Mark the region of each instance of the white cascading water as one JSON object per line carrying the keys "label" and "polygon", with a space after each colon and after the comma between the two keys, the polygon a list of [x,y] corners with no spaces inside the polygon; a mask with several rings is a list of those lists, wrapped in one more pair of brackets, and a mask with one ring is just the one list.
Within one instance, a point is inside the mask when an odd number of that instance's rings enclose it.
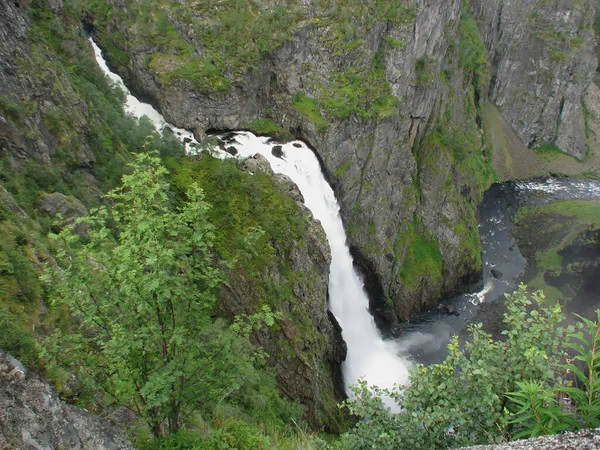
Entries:
{"label": "white cascading water", "polygon": [[[275,157],[272,153],[273,145],[278,144],[263,137],[258,137],[246,132],[236,134],[235,139],[239,144],[233,143],[241,156],[246,158],[260,152],[269,162],[274,171],[289,176],[297,185],[304,197],[306,205],[323,227],[330,245],[332,257],[329,282],[330,308],[342,327],[342,335],[347,344],[348,352],[343,368],[345,380],[348,386],[356,383],[361,376],[365,377],[368,383],[385,388],[392,388],[394,383],[403,384],[408,383],[408,371],[411,366],[409,361],[399,356],[396,344],[392,341],[384,341],[377,330],[374,320],[368,310],[368,299],[361,279],[354,269],[339,211],[339,206],[332,189],[323,176],[318,159],[304,143],[297,141],[282,145],[283,158]],[[385,401],[389,406],[393,406],[391,401]]]}
{"label": "white cascading water", "polygon": [[[273,157],[272,150],[275,143],[264,137],[259,137],[247,132],[240,132],[234,137],[237,142],[227,143],[236,147],[239,157],[249,157],[259,153],[267,159],[275,172],[287,175],[296,183],[305,199],[305,204],[324,228],[330,245],[332,258],[329,283],[330,308],[342,327],[342,335],[347,344],[348,352],[343,368],[346,386],[354,385],[360,377],[365,377],[368,383],[384,388],[392,388],[394,384],[406,384],[411,363],[400,355],[396,344],[392,341],[384,341],[377,330],[374,320],[368,310],[368,299],[360,277],[353,268],[353,261],[346,243],[346,236],[339,213],[339,207],[333,191],[323,176],[318,160],[312,151],[299,141],[282,145],[283,158]],[[188,138],[195,142],[191,133],[168,124],[162,115],[150,105],[141,102],[129,93],[121,78],[109,70],[100,50],[90,37],[99,66],[108,77],[127,93],[125,111],[137,118],[147,115],[159,131],[168,125],[181,139]],[[395,403],[390,399],[384,399],[385,403],[395,411]],[[216,156],[225,157],[230,154],[216,150]],[[195,151],[187,145],[187,151]]]}

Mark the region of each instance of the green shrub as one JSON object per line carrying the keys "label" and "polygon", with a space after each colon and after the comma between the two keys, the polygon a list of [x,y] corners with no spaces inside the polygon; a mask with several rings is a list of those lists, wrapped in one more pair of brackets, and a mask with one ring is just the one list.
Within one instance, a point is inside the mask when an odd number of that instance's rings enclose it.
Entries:
{"label": "green shrub", "polygon": [[26,323],[19,317],[5,309],[0,309],[0,330],[3,330],[0,334],[0,347],[5,351],[21,361],[27,368],[32,368],[37,366],[39,359],[34,340],[32,331],[27,329]]}

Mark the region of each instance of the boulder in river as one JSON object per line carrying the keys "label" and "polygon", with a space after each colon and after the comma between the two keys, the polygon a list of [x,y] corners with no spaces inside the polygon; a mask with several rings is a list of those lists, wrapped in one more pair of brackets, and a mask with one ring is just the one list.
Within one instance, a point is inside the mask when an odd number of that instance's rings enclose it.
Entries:
{"label": "boulder in river", "polygon": [[452,304],[442,302],[438,305],[438,309],[442,314],[459,316],[460,315],[456,309],[456,306]]}
{"label": "boulder in river", "polygon": [[281,159],[283,158],[283,154],[282,147],[281,145],[274,145],[271,151],[272,155],[276,157]]}
{"label": "boulder in river", "polygon": [[501,279],[503,277],[503,273],[500,271],[494,268],[493,267],[490,271],[491,275],[495,278],[497,279]]}

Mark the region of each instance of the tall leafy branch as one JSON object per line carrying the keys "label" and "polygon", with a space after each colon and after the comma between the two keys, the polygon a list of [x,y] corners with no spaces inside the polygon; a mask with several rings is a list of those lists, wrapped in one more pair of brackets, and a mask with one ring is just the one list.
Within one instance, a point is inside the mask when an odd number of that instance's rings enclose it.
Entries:
{"label": "tall leafy branch", "polygon": [[192,414],[209,412],[220,402],[240,389],[254,365],[263,355],[251,346],[248,336],[252,329],[275,319],[268,310],[232,325],[213,317],[217,290],[224,281],[223,273],[215,261],[213,248],[213,228],[207,218],[208,205],[204,200],[201,188],[195,184],[190,185],[184,200],[177,203],[165,179],[166,170],[154,155],[140,154],[133,165],[133,174],[123,177],[123,185],[106,195],[111,207],[96,208],[84,221],[87,225],[87,235],[81,237],[68,228],[53,237],[63,244],[58,260],[61,269],[49,270],[45,278],[55,304],[67,306],[72,318],[70,324],[50,335],[45,342],[45,355],[51,363],[57,364],[89,381],[115,403],[126,407],[145,420],[155,437],[178,430]]}

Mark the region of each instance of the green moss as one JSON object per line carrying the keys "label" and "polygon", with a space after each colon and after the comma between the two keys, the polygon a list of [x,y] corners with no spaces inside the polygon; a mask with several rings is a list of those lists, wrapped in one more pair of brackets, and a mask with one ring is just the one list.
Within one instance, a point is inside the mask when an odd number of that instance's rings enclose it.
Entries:
{"label": "green moss", "polygon": [[271,136],[278,141],[286,141],[293,139],[293,135],[279,124],[270,118],[259,118],[252,121],[242,124],[242,128],[245,128],[257,135]]}
{"label": "green moss", "polygon": [[545,158],[554,157],[561,155],[569,156],[570,157],[576,159],[574,156],[564,152],[558,145],[551,143],[547,143],[533,149],[537,155]]}
{"label": "green moss", "polygon": [[476,93],[481,97],[487,86],[488,72],[488,65],[486,49],[479,32],[475,21],[472,16],[463,10],[459,24],[460,39],[458,48],[459,50],[459,66],[472,75]]}
{"label": "green moss", "polygon": [[398,234],[398,238],[396,244],[396,248],[406,248],[406,252],[402,266],[399,272],[400,279],[405,286],[412,290],[416,290],[421,286],[423,278],[428,278],[430,282],[434,282],[440,283],[442,278],[442,257],[438,245],[427,230],[420,231],[414,222],[411,226],[404,229]]}
{"label": "green moss", "polygon": [[415,63],[415,67],[416,81],[419,84],[426,84],[433,80],[435,73],[432,71],[436,61],[432,58],[427,55],[423,55],[423,56],[417,59]]}
{"label": "green moss", "polygon": [[315,125],[318,131],[324,132],[328,129],[329,125],[327,121],[322,115],[318,105],[315,100],[300,92],[294,95],[292,101],[295,108],[303,117]]}
{"label": "green moss", "polygon": [[398,99],[391,93],[391,89],[385,75],[382,53],[377,53],[370,68],[350,69],[333,75],[332,79],[328,84],[318,86],[320,95],[317,100],[319,104],[329,116],[339,119],[347,119],[353,115],[357,115],[364,119],[371,118],[383,118],[395,114],[399,104]]}
{"label": "green moss", "polygon": [[336,177],[340,178],[344,178],[345,175],[348,170],[352,165],[352,160],[348,160],[337,168],[334,173],[335,173]]}
{"label": "green moss", "polygon": [[514,218],[515,224],[533,215],[542,213],[555,214],[559,214],[563,216],[577,218],[579,222],[590,225],[596,224],[600,227],[600,206],[597,202],[586,200],[556,200],[537,207],[528,207],[520,208]]}
{"label": "green moss", "polygon": [[176,81],[190,81],[195,88],[204,91],[228,91],[232,84],[231,80],[223,76],[221,70],[208,59],[184,55],[176,55],[170,54],[156,53],[151,56],[149,64],[149,68],[158,75],[163,83],[167,84],[171,84]]}

